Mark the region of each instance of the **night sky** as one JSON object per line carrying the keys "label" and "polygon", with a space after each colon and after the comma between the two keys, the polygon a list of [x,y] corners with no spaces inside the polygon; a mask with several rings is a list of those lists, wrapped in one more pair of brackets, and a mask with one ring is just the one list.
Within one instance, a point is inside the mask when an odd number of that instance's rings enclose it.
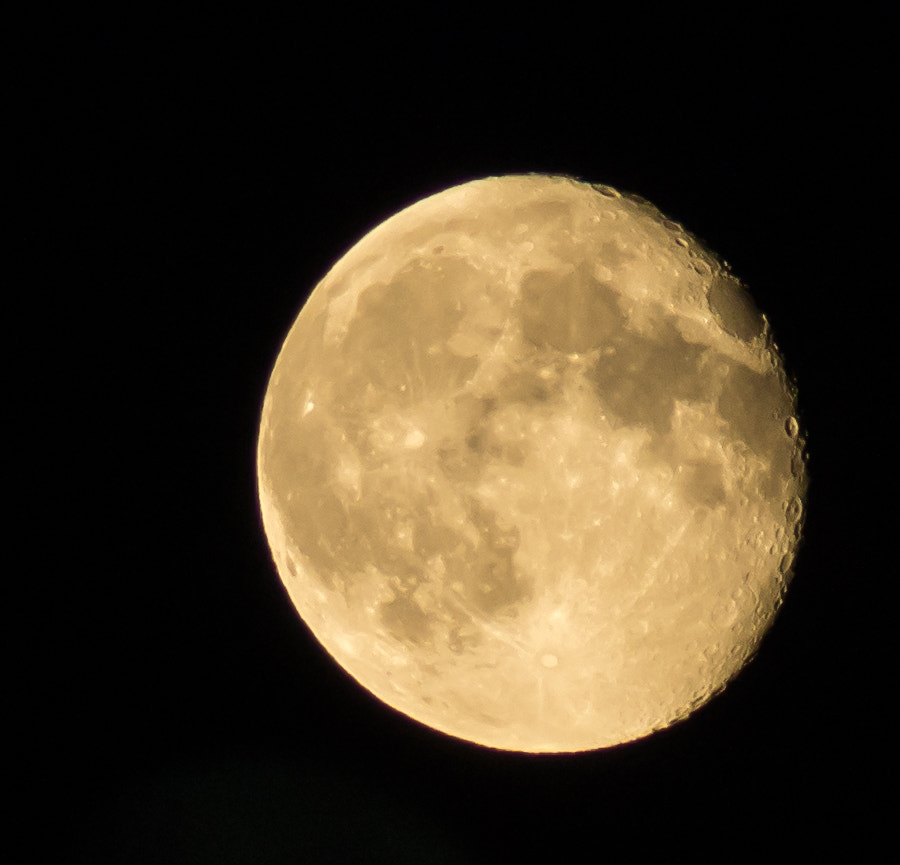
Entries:
{"label": "night sky", "polygon": [[[10,745],[32,862],[58,847],[70,861],[135,863],[422,862],[614,861],[696,853],[703,862],[775,848],[811,856],[830,850],[864,856],[882,826],[873,778],[887,759],[885,681],[876,661],[884,635],[874,623],[893,564],[879,553],[865,486],[885,475],[867,427],[873,411],[897,418],[871,336],[891,306],[866,299],[889,291],[873,260],[891,249],[879,191],[886,152],[877,23],[780,24],[761,37],[725,21],[713,46],[691,36],[691,22],[661,22],[651,45],[600,23],[537,21],[521,31],[455,19],[435,29],[400,18],[316,26],[209,14],[187,20],[73,21],[27,33],[27,63],[12,80],[14,102],[23,109],[21,173],[29,190],[13,240],[28,262],[27,289],[37,308],[12,337],[21,348],[23,393],[37,431],[20,430],[39,455],[28,462],[27,563],[21,579],[30,599],[12,608],[16,734]],[[433,732],[380,704],[336,666],[295,614],[271,561],[255,498],[255,444],[263,394],[279,347],[307,295],[335,261],[372,226],[425,195],[480,176],[530,171],[567,174],[640,194],[705,241],[749,285],[797,379],[811,458],[805,541],[785,606],[756,658],[722,695],[681,724],[634,744],[577,756],[531,756],[486,750]]]}

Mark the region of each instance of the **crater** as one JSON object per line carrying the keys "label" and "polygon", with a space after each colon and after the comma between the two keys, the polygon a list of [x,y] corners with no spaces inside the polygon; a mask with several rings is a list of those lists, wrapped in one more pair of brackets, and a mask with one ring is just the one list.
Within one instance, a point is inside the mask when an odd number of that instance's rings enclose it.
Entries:
{"label": "crater", "polygon": [[761,335],[764,331],[765,321],[748,293],[736,278],[726,275],[719,275],[712,283],[709,290],[708,299],[709,308],[724,329],[735,337],[748,342]]}

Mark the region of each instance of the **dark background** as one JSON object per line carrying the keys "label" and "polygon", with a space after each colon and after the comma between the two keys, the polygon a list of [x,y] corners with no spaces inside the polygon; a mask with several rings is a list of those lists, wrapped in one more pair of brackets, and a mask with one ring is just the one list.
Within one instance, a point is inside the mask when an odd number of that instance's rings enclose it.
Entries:
{"label": "dark background", "polygon": [[[893,564],[878,555],[876,480],[889,471],[870,434],[878,416],[896,419],[875,334],[892,307],[880,262],[890,254],[883,21],[708,20],[681,13],[632,21],[549,19],[500,27],[449,14],[419,23],[396,12],[350,22],[268,21],[216,11],[178,19],[70,20],[21,26],[22,62],[10,76],[16,178],[25,188],[12,245],[25,263],[20,291],[11,292],[10,344],[18,351],[9,402],[23,407],[25,450],[12,455],[12,474],[25,482],[15,542],[26,546],[19,568],[26,599],[11,605],[11,775],[32,862],[58,847],[71,860],[95,862],[484,862],[694,855],[709,860],[767,850],[864,853],[885,827],[878,784],[887,754],[885,631],[874,623]],[[640,194],[706,241],[750,286],[797,378],[811,457],[805,544],[785,607],[756,659],[723,694],[683,723],[635,744],[578,756],[527,756],[485,750],[432,732],[382,706],[337,668],[294,613],[271,562],[256,504],[255,445],[262,398],[278,349],[310,289],[355,241],[390,214],[428,194],[479,176],[529,171],[564,173]]]}

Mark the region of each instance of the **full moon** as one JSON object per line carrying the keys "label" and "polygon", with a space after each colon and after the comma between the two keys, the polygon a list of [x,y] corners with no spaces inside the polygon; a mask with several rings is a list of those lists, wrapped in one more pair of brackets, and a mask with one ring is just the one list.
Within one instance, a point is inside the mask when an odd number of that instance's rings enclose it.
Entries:
{"label": "full moon", "polygon": [[684,718],[724,688],[752,656],[780,607],[800,536],[806,480],[804,436],[797,419],[796,394],[766,320],[731,270],[689,233],[641,198],[562,176],[520,175],[475,180],[424,199],[388,219],[350,249],[315,288],[284,340],[265,394],[258,443],[258,486],[263,523],[278,572],[301,618],[340,666],[387,705],[439,731],[492,748],[529,752],[575,752],[607,747],[641,738]]}

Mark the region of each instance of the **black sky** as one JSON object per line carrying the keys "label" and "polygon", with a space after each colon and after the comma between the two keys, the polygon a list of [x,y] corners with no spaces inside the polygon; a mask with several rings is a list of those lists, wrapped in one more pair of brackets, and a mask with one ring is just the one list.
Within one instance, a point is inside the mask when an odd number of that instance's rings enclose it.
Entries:
{"label": "black sky", "polygon": [[[177,21],[73,22],[24,33],[29,59],[10,80],[24,146],[17,173],[29,188],[13,242],[27,262],[26,292],[37,308],[13,341],[21,347],[23,395],[37,431],[24,430],[40,480],[29,474],[27,601],[13,609],[15,715],[23,721],[13,749],[34,862],[47,844],[90,862],[513,862],[534,855],[566,862],[585,850],[591,858],[689,853],[713,860],[750,850],[861,851],[881,821],[874,777],[886,757],[875,617],[892,564],[875,554],[879,533],[869,516],[872,476],[887,477],[866,429],[871,413],[895,417],[874,337],[888,291],[877,271],[891,244],[881,202],[887,152],[877,22],[772,23],[710,22],[719,38],[704,42],[691,21],[663,22],[650,44],[604,22],[539,22],[520,31],[457,20],[434,27],[381,17],[354,28],[211,15]],[[756,659],[725,693],[685,722],[639,743],[576,757],[530,757],[483,750],[429,731],[376,702],[336,667],[294,615],[271,562],[255,502],[255,436],[268,373],[306,294],[356,239],[392,213],[428,194],[478,176],[527,171],[564,173],[641,194],[709,243],[750,286],[797,378],[812,458],[806,539],[786,605]]]}

